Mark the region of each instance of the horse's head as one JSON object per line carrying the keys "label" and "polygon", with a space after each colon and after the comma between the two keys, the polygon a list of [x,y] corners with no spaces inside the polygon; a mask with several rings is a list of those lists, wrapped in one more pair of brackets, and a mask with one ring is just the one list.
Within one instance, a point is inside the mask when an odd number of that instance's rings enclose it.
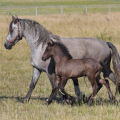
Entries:
{"label": "horse's head", "polygon": [[52,40],[51,39],[49,43],[48,41],[48,45],[45,50],[45,51],[42,56],[42,60],[45,61],[52,56],[53,52],[52,51],[53,49],[52,48],[54,44]]}
{"label": "horse's head", "polygon": [[4,45],[6,49],[12,49],[12,45],[13,47],[18,41],[22,39],[21,31],[21,27],[20,26],[18,17],[16,15],[14,16],[16,17],[12,16],[12,20],[9,27],[9,31],[5,41]]}

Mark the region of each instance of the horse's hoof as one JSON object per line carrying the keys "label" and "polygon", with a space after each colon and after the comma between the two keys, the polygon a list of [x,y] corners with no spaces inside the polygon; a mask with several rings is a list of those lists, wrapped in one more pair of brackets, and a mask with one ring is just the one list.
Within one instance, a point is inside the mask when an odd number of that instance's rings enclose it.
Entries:
{"label": "horse's hoof", "polygon": [[49,104],[47,101],[46,103],[47,107]]}
{"label": "horse's hoof", "polygon": [[48,98],[46,103],[47,107],[52,101],[48,101],[50,100]]}
{"label": "horse's hoof", "polygon": [[77,98],[81,100],[79,101],[82,101],[84,104],[85,102],[85,95],[82,91],[82,95],[81,93],[80,98]]}
{"label": "horse's hoof", "polygon": [[28,98],[24,98],[23,103],[24,104],[29,102],[29,99]]}
{"label": "horse's hoof", "polygon": [[84,104],[85,102],[85,94],[82,94],[82,100]]}

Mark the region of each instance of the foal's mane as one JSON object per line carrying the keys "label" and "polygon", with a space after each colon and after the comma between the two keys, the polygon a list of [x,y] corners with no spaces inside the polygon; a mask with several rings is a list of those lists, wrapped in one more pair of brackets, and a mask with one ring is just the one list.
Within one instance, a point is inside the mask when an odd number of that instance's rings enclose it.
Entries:
{"label": "foal's mane", "polygon": [[[30,27],[30,29],[35,29],[35,32],[38,33],[39,33],[39,38],[36,42],[37,47],[42,41],[43,45],[48,42],[51,40],[49,39],[55,39],[56,41],[60,41],[60,37],[56,35],[52,34],[53,33],[48,30],[45,30],[47,29],[34,20],[26,19],[21,19],[17,18],[18,22],[19,20],[20,25],[24,26],[23,27],[24,30],[25,28],[25,23],[27,23]],[[12,25],[13,21],[11,21],[9,29],[9,32],[12,28]]]}
{"label": "foal's mane", "polygon": [[56,45],[60,47],[60,48],[66,56],[70,59],[72,59],[72,57],[68,49],[63,43],[59,42],[53,42],[55,46]]}

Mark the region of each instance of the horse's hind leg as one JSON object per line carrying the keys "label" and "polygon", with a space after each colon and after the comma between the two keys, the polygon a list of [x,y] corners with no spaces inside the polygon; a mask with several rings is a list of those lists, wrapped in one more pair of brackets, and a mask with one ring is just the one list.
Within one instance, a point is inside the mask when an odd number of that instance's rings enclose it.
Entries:
{"label": "horse's hind leg", "polygon": [[108,64],[105,64],[102,70],[104,78],[107,77],[115,84],[116,84],[116,79],[115,75],[110,68],[110,66],[111,58],[110,58],[107,63]]}
{"label": "horse's hind leg", "polygon": [[80,90],[78,80],[77,78],[72,78],[74,85],[74,87],[75,93],[80,103],[81,98],[84,102],[85,95],[84,92],[80,92]]}

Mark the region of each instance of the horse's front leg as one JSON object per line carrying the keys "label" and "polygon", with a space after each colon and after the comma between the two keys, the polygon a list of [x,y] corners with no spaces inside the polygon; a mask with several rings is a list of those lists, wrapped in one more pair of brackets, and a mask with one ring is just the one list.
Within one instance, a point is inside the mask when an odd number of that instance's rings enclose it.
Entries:
{"label": "horse's front leg", "polygon": [[84,103],[85,99],[84,101],[85,97],[85,96],[84,92],[80,92],[80,90],[78,80],[77,78],[72,78],[74,85],[74,87],[75,93],[78,99],[79,104],[80,104],[80,100],[82,100]]}
{"label": "horse's front leg", "polygon": [[29,102],[32,92],[35,87],[41,73],[41,71],[35,68],[33,68],[33,74],[31,82],[28,93],[27,94],[23,101],[23,103],[28,102]]}
{"label": "horse's front leg", "polygon": [[46,104],[49,105],[52,101],[54,94],[56,91],[61,80],[57,75],[56,77],[55,84],[54,84],[50,97],[48,99]]}

